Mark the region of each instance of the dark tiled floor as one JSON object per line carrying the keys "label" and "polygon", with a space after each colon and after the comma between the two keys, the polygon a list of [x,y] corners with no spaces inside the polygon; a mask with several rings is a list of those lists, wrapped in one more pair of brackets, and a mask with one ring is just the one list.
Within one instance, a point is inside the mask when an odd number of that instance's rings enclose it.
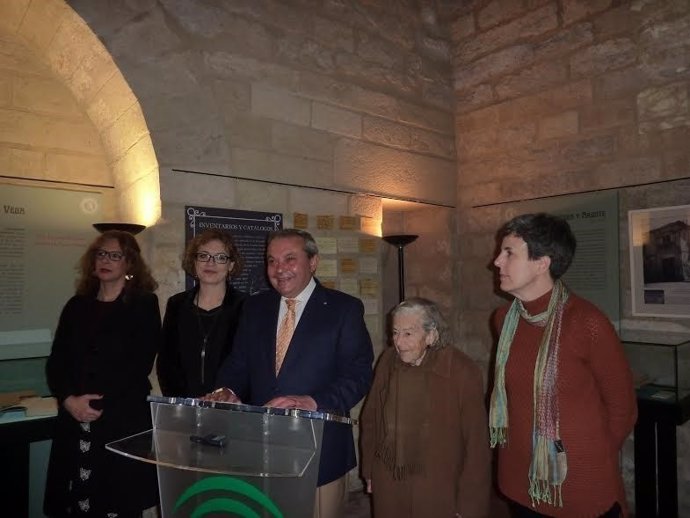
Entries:
{"label": "dark tiled floor", "polygon": [[354,491],[349,494],[349,500],[347,505],[345,514],[346,518],[371,518],[370,501],[369,496],[362,490]]}
{"label": "dark tiled floor", "polygon": [[[369,496],[361,490],[359,491],[354,491],[350,493],[345,515],[346,518],[372,518]],[[508,518],[508,512],[506,506],[496,494],[492,495],[490,518]]]}

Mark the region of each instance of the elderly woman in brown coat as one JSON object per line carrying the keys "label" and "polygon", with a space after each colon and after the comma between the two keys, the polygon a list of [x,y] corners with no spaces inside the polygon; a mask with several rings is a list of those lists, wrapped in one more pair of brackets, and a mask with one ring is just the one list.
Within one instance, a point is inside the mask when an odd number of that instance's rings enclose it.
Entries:
{"label": "elderly woman in brown coat", "polygon": [[423,298],[411,298],[399,304],[392,311],[392,341],[394,346],[383,353],[378,363],[373,384],[361,416],[361,465],[368,492],[372,493],[375,518],[435,517],[487,518],[488,514],[490,485],[490,458],[481,372],[467,356],[450,345],[450,331],[436,304]]}

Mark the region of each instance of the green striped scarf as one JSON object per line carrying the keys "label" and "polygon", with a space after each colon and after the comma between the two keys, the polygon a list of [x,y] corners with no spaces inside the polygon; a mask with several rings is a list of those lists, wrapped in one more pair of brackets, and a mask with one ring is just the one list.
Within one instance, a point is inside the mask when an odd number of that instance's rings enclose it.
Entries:
{"label": "green striped scarf", "polygon": [[533,386],[533,432],[532,457],[529,472],[529,493],[533,505],[544,502],[562,508],[562,499],[561,488],[567,473],[567,458],[560,437],[559,424],[560,420],[557,390],[561,327],[564,308],[569,296],[569,291],[559,279],[554,285],[547,309],[541,313],[533,316],[528,313],[519,299],[514,300],[506,316],[498,343],[495,367],[494,385],[491,398],[489,420],[491,447],[505,444],[508,438],[508,416],[507,397],[505,385],[505,369],[516,330],[521,317],[530,323],[544,328],[535,366]]}

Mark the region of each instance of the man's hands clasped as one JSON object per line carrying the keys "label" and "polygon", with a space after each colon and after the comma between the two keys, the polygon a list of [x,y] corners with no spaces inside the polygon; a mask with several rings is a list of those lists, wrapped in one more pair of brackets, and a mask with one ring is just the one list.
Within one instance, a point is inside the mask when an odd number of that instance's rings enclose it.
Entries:
{"label": "man's hands clasped", "polygon": [[[281,396],[274,398],[267,402],[264,406],[276,408],[295,409],[314,411],[318,409],[315,401],[311,396],[305,395],[289,395],[287,396]],[[242,403],[239,397],[230,389],[226,387],[221,387],[206,395],[202,399],[208,401],[226,402],[240,404]]]}

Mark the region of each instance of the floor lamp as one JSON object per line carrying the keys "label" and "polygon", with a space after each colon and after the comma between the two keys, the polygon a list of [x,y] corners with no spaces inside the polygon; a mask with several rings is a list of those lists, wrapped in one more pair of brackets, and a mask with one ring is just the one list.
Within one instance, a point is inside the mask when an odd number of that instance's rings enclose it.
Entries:
{"label": "floor lamp", "polygon": [[404,254],[403,250],[405,246],[414,241],[419,237],[416,235],[390,235],[388,236],[383,236],[383,240],[392,245],[397,246],[398,252],[398,271],[399,293],[399,302],[402,302],[405,298],[405,285],[404,264]]}

